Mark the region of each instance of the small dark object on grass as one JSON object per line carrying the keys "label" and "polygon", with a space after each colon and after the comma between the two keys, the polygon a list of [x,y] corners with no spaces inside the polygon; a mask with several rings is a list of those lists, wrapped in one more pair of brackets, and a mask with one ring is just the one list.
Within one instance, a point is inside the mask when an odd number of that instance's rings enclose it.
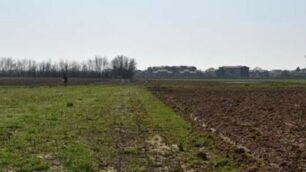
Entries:
{"label": "small dark object on grass", "polygon": [[182,143],[181,142],[178,146],[180,151],[182,152],[185,151]]}
{"label": "small dark object on grass", "polygon": [[74,104],[70,102],[68,102],[67,105],[67,107],[73,107]]}
{"label": "small dark object on grass", "polygon": [[65,72],[63,78],[64,86],[67,86],[68,78]]}
{"label": "small dark object on grass", "polygon": [[208,154],[206,152],[202,151],[201,151],[199,152],[198,152],[197,156],[203,160],[206,161],[208,160]]}

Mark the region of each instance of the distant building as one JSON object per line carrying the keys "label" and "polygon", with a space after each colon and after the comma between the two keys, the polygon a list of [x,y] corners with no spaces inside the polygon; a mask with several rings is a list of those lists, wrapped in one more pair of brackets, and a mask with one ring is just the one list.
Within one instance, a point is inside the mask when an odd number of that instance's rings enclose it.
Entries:
{"label": "distant building", "polygon": [[271,70],[269,74],[270,74],[270,77],[275,78],[281,77],[283,72],[283,70]]}
{"label": "distant building", "polygon": [[156,66],[154,67],[149,67],[147,70],[143,71],[141,75],[138,75],[139,78],[181,78],[199,78],[202,76],[202,72],[198,70],[197,69],[196,67],[192,66]]}
{"label": "distant building", "polygon": [[204,73],[204,76],[207,78],[214,78],[218,76],[216,74],[217,70],[213,68],[211,68],[207,69]]}
{"label": "distant building", "polygon": [[249,67],[245,66],[224,66],[222,67],[221,67],[217,70],[216,75],[217,73],[217,77],[228,78],[232,78],[249,77]]}
{"label": "distant building", "polygon": [[258,67],[254,68],[252,71],[251,69],[249,74],[251,78],[269,78],[270,76],[270,74],[268,70],[265,70]]}
{"label": "distant building", "polygon": [[302,78],[306,78],[306,70],[298,70],[300,71],[296,71],[292,72],[292,77]]}
{"label": "distant building", "polygon": [[165,69],[156,69],[158,70],[153,70],[152,73],[155,74],[173,74],[173,72],[169,70]]}

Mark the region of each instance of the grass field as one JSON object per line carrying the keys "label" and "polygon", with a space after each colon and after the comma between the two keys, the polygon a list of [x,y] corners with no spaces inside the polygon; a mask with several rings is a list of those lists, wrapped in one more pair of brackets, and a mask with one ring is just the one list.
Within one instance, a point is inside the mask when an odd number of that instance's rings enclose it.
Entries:
{"label": "grass field", "polygon": [[216,151],[214,143],[210,137],[196,132],[191,125],[176,114],[153,96],[144,87],[132,85],[89,85],[85,86],[70,86],[66,87],[58,86],[53,87],[41,86],[34,87],[20,86],[0,86],[0,171],[124,171],[178,171],[183,170],[206,171],[240,171],[238,166],[231,160]]}

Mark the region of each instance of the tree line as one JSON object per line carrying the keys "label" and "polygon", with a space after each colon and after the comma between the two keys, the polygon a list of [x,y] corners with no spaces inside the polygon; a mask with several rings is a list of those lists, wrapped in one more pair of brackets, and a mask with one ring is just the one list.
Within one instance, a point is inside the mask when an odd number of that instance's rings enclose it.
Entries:
{"label": "tree line", "polygon": [[136,62],[134,59],[123,56],[118,56],[110,61],[105,57],[96,56],[96,57],[87,60],[82,62],[62,60],[54,62],[50,60],[46,61],[38,61],[31,59],[24,59],[20,60],[9,57],[4,57],[0,58],[0,77],[61,77],[64,73],[69,77],[82,77],[105,78],[117,78],[128,79],[133,78],[136,70]]}

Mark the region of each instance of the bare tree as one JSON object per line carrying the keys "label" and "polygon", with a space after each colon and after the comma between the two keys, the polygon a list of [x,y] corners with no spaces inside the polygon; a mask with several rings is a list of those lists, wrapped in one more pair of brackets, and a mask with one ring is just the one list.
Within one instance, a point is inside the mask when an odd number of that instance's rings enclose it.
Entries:
{"label": "bare tree", "polygon": [[[111,66],[110,65],[107,58],[105,57],[96,56],[95,58],[87,60],[82,62],[61,60],[58,62],[46,61],[42,61],[38,62],[34,60],[28,59],[17,60],[10,57],[6,57],[0,58],[0,76],[11,77],[9,76],[28,77],[55,77],[62,76],[65,72],[68,76],[79,77],[91,77],[108,78],[113,76],[124,78],[131,78],[136,67],[136,63],[134,59],[130,59],[124,56],[120,56],[115,60],[112,61]],[[116,71],[115,73],[119,75],[113,75],[113,66]],[[119,63],[119,68],[117,66],[117,60]],[[117,69],[119,69],[119,73]]]}
{"label": "bare tree", "polygon": [[125,56],[118,56],[112,60],[112,68],[114,77],[119,78],[128,79],[133,78],[134,75],[136,70],[136,61]]}

